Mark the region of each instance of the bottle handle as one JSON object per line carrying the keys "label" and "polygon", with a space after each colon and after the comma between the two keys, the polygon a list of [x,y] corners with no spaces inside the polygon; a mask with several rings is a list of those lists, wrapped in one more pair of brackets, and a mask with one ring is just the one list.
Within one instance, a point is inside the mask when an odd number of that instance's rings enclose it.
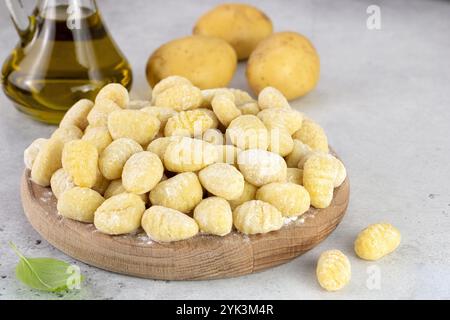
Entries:
{"label": "bottle handle", "polygon": [[21,0],[5,0],[6,4],[15,27],[23,44],[26,43],[30,40],[30,35],[34,34],[34,20],[32,17],[28,16]]}

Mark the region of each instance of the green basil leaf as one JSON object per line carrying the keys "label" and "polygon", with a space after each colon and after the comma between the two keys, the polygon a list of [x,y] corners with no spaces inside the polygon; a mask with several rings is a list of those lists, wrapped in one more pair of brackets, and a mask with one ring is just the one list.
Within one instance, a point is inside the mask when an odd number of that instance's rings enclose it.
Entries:
{"label": "green basil leaf", "polygon": [[[51,292],[55,292],[69,289],[68,285],[72,279],[73,275],[73,271],[71,271],[71,265],[63,261],[51,258],[29,258],[24,256],[17,248],[14,244],[10,243],[11,246],[15,253],[19,256],[20,260],[16,268],[16,276],[21,282],[34,289]],[[84,279],[80,276],[80,282]]]}

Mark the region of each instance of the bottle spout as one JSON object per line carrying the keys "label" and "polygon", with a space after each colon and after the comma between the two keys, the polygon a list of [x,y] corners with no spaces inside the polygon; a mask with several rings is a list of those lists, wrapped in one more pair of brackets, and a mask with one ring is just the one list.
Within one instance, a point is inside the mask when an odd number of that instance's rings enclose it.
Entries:
{"label": "bottle spout", "polygon": [[21,0],[5,0],[6,4],[11,16],[12,20],[19,35],[23,43],[29,40],[30,33],[31,35],[33,31],[33,26],[32,19],[28,15]]}

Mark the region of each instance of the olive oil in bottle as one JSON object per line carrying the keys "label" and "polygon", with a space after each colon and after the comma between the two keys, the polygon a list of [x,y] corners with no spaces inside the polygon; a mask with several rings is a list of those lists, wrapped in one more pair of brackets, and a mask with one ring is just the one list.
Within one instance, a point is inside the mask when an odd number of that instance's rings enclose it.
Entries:
{"label": "olive oil in bottle", "polygon": [[2,69],[2,82],[4,91],[18,109],[38,120],[49,123],[57,124],[68,109],[79,100],[83,98],[94,100],[97,93],[105,85],[112,82],[120,83],[129,89],[131,85],[132,77],[130,66],[108,33],[98,12],[95,1],[82,1],[86,6],[73,7],[76,2],[68,1],[46,1],[35,12],[34,16],[30,20],[30,24],[27,36],[22,36],[22,40],[5,62]]}

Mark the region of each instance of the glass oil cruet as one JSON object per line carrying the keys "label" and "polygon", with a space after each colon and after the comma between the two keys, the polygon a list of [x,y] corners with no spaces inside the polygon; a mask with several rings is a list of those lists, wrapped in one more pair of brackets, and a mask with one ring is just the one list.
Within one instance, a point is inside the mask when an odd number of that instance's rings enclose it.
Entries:
{"label": "glass oil cruet", "polygon": [[67,109],[80,99],[85,98],[93,100],[100,89],[105,85],[112,82],[120,83],[129,89],[131,85],[132,77],[131,69],[128,62],[114,42],[103,23],[96,4],[95,0],[39,0],[31,16],[27,16],[20,0],[6,0],[14,24],[19,34],[20,40],[16,47],[4,63],[2,70],[2,84],[5,93],[19,110],[38,120],[49,123],[58,124]]}

